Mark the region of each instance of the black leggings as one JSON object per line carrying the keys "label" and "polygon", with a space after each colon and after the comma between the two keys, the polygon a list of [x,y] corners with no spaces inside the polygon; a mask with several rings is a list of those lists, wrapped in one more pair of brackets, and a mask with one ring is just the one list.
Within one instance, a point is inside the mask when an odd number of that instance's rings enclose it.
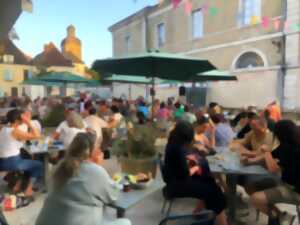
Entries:
{"label": "black leggings", "polygon": [[196,178],[190,178],[182,181],[172,181],[167,184],[167,191],[169,196],[173,198],[196,198],[204,201],[207,209],[214,211],[218,215],[225,209],[226,205],[226,200],[224,195],[222,191],[213,178],[206,179]]}

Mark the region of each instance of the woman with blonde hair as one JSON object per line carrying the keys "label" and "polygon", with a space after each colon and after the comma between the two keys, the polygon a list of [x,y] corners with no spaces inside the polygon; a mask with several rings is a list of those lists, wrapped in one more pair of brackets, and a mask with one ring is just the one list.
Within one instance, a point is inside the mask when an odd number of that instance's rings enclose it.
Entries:
{"label": "woman with blonde hair", "polygon": [[72,142],[65,157],[56,170],[53,176],[53,189],[45,201],[44,205],[37,220],[36,225],[83,225],[81,224],[98,225],[111,224],[118,225],[131,225],[130,221],[126,219],[121,219],[105,223],[103,220],[103,208],[105,204],[110,203],[117,200],[119,192],[117,184],[111,180],[108,174],[101,165],[103,156],[99,149],[95,146],[96,136],[90,133],[78,133]]}
{"label": "woman with blonde hair", "polygon": [[71,111],[66,114],[66,120],[58,127],[56,133],[59,134],[54,136],[58,137],[63,143],[65,148],[68,148],[70,144],[73,140],[76,135],[81,132],[86,132],[86,125],[83,121],[83,120],[79,114],[73,111]]}

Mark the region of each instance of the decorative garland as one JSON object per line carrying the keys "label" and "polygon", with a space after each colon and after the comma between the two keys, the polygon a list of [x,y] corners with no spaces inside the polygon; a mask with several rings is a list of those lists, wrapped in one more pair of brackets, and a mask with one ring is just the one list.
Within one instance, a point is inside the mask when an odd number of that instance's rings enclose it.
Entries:
{"label": "decorative garland", "polygon": [[[300,22],[292,24],[288,21],[283,21],[278,18],[274,18],[266,16],[261,17],[259,16],[253,15],[251,18],[249,26],[250,25],[256,25],[261,24],[261,26],[265,29],[267,29],[273,25],[274,29],[278,31],[281,27],[283,24],[285,31],[289,31],[296,31],[295,32],[300,30]],[[177,9],[182,1],[184,1],[184,7],[186,14],[190,15],[192,13],[193,9],[192,0],[172,0],[173,8],[173,9]],[[217,7],[213,6],[209,6],[208,3],[204,3],[200,8],[202,9],[203,13],[208,13],[211,17],[215,17],[219,14],[219,10]],[[158,0],[158,5],[162,5],[163,4],[165,0]],[[243,18],[241,17],[243,16],[240,12],[237,16],[237,19]],[[136,0],[132,0],[136,3],[138,1]]]}

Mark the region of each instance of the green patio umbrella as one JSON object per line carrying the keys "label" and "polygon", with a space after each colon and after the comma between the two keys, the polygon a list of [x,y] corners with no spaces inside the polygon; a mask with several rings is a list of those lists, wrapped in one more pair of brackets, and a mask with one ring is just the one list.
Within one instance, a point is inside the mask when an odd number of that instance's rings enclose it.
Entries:
{"label": "green patio umbrella", "polygon": [[104,79],[107,81],[116,82],[120,83],[139,84],[152,84],[152,79],[144,76],[125,75],[119,75],[115,74],[110,77]]}
{"label": "green patio umbrella", "polygon": [[75,84],[94,85],[100,85],[100,83],[98,81],[90,79],[85,78],[75,74],[73,74],[69,72],[47,72],[49,73],[42,74],[37,78],[40,80],[50,82],[57,82],[65,84]]}
{"label": "green patio umbrella", "polygon": [[98,81],[81,77],[77,75],[67,72],[46,72],[48,73],[42,74],[40,76],[25,80],[22,84],[25,85],[32,85],[51,86],[55,86],[67,88],[66,87],[71,84],[89,86],[97,86],[101,84]]}
{"label": "green patio umbrella", "polygon": [[209,71],[197,74],[197,76],[192,80],[196,82],[214,81],[233,81],[237,80],[237,77],[233,75],[231,75],[228,71],[212,70],[210,71]]}
{"label": "green patio umbrella", "polygon": [[[157,51],[149,51],[142,54],[130,56],[128,57],[97,60],[93,63],[92,69],[96,71],[101,74],[111,74],[140,76],[144,76],[148,78],[152,78],[152,87],[154,91],[154,78],[158,78],[162,79],[183,81],[192,80],[194,76],[198,73],[204,72],[216,69],[208,60],[205,60],[188,57],[178,54],[164,53]],[[154,95],[152,95],[152,104],[154,101]]]}
{"label": "green patio umbrella", "polygon": [[166,53],[156,52],[147,52],[147,53],[120,58],[113,58],[109,59],[97,60],[93,63],[92,69],[102,74],[116,74],[121,75],[140,76],[144,76],[148,78],[152,78],[154,77],[163,79],[183,81],[190,80],[198,73],[199,73],[216,69],[208,60],[204,60],[183,56],[184,55]]}
{"label": "green patio umbrella", "polygon": [[54,86],[63,87],[64,85],[63,83],[55,82],[44,81],[37,78],[32,78],[30,79],[24,80],[22,83],[22,85],[30,85],[45,86]]}
{"label": "green patio umbrella", "polygon": [[[227,71],[211,70],[213,71],[203,72],[205,73],[200,73],[193,77],[193,80],[187,80],[183,82],[198,82],[217,81],[232,81],[237,80],[236,76],[232,75]],[[152,79],[144,76],[132,75],[124,75],[114,74],[110,77],[104,79],[107,81],[116,82],[120,83],[145,84],[152,84]],[[155,84],[168,84],[179,83],[183,81],[181,81],[171,80],[155,79]]]}

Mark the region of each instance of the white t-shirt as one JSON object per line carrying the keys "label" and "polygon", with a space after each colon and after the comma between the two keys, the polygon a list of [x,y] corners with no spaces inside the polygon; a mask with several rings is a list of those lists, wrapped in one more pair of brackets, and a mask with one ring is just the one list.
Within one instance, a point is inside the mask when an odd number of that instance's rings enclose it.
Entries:
{"label": "white t-shirt", "polygon": [[95,131],[97,136],[98,141],[99,139],[99,144],[103,143],[102,142],[103,137],[102,133],[102,129],[107,127],[108,126],[107,122],[103,120],[97,116],[93,115],[87,116],[84,120],[87,125],[87,127]]}
{"label": "white t-shirt", "polygon": [[73,140],[76,135],[81,132],[86,132],[87,125],[84,121],[84,127],[83,129],[73,128],[69,127],[66,121],[62,121],[58,127],[57,126],[56,132],[60,134],[59,140],[60,139],[63,143],[65,148],[68,148],[70,144]]}

